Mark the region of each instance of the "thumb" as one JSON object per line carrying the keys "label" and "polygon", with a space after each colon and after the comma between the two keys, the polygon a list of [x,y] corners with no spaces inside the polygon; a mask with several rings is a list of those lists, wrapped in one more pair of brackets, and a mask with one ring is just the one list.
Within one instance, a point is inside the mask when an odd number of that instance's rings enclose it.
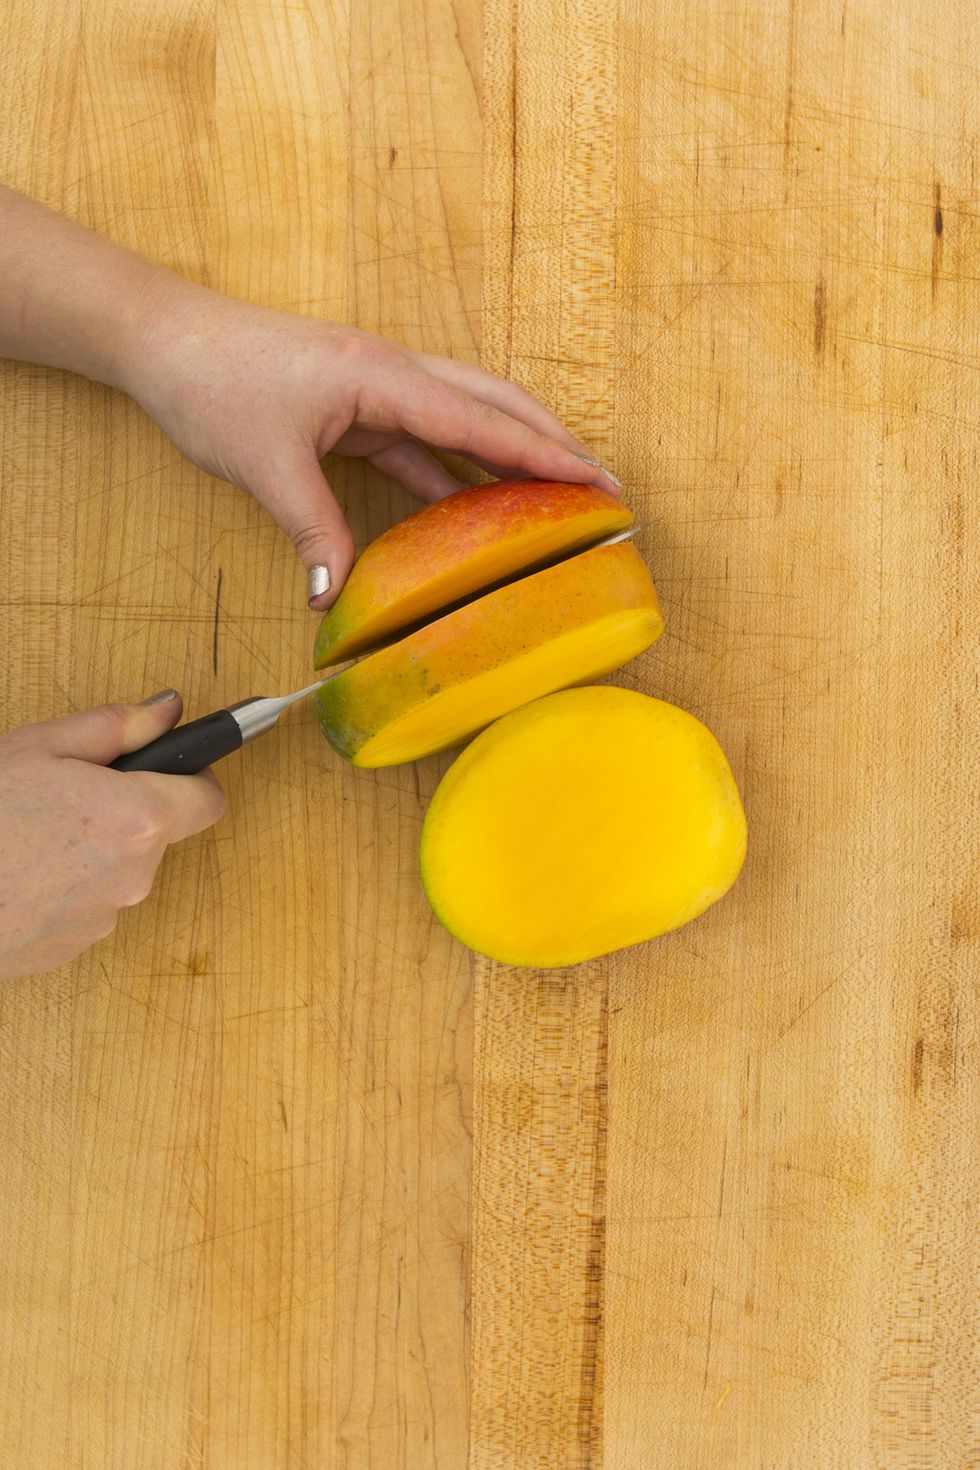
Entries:
{"label": "thumb", "polygon": [[29,727],[32,737],[54,756],[75,758],[96,764],[107,765],[119,756],[141,748],[174,726],[182,713],[182,699],[175,691],[167,690],[165,698],[155,695],[153,701],[143,704],[106,704]]}
{"label": "thumb", "polygon": [[354,561],[355,549],[352,534],[311,446],[296,456],[277,465],[274,472],[250,487],[293,543],[308,574],[307,599],[310,607],[318,611],[326,610],[337,597]]}

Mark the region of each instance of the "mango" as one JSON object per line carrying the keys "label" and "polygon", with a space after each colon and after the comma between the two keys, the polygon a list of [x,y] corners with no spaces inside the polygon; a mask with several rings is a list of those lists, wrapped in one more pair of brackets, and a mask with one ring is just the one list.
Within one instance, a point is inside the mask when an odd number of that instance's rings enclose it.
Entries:
{"label": "mango", "polygon": [[[631,542],[593,548],[494,590],[358,661],[323,684],[313,701],[324,734],[337,751],[360,767],[380,767],[405,762],[454,746],[514,708],[570,684],[589,682],[621,666],[653,642],[663,630],[663,620],[649,572]],[[600,740],[596,755],[608,758],[613,746]]]}
{"label": "mango", "polygon": [[341,593],[320,624],[314,648],[314,666],[319,669],[354,656],[468,596],[508,578],[585,547],[632,524],[634,515],[618,499],[594,487],[561,482],[504,481],[463,490],[428,506],[390,528],[366,548],[354,566]]}
{"label": "mango", "polygon": [[610,685],[554,692],[509,714],[478,736],[455,761],[439,784],[424,821],[420,847],[421,879],[433,910],[445,928],[473,950],[510,965],[544,968],[570,966],[644,941],[686,924],[722,897],[736,880],[747,850],[746,821],[736,784],[718,741],[697,718],[670,703]]}

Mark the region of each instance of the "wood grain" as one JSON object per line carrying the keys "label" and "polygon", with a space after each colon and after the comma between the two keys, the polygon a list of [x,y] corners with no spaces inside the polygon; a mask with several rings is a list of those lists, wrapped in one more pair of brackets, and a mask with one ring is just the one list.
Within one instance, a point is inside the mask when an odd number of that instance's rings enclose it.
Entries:
{"label": "wood grain", "polygon": [[[473,961],[434,924],[419,892],[415,851],[422,812],[448,757],[386,772],[353,772],[330,755],[306,711],[222,769],[230,810],[220,826],[170,853],[152,896],[74,966],[0,990],[0,1464],[23,1470],[301,1470],[599,1470],[967,1470],[980,1465],[978,694],[977,478],[980,467],[980,279],[977,229],[980,43],[965,0],[649,1],[405,0],[389,5],[11,0],[0,24],[0,177],[219,289],[286,309],[341,319],[515,377],[563,416],[624,479],[667,616],[665,637],[616,681],[677,701],[707,721],[727,751],[747,802],[751,855],[733,894],[687,930],[578,970],[537,975]],[[192,469],[127,399],[65,374],[0,364],[0,705],[6,725],[178,683],[192,712],[303,677],[313,631],[293,550],[256,504]],[[325,465],[361,545],[412,507],[383,477],[334,460]]]}
{"label": "wood grain", "polygon": [[[322,743],[310,712],[296,712],[279,733],[221,769],[230,811],[218,828],[170,854],[151,900],[125,915],[114,937],[56,976],[7,987],[1,999],[4,1262],[0,1283],[0,1462],[28,1470],[76,1467],[444,1467],[466,1457],[471,1028],[469,960],[436,925],[419,892],[415,852],[423,807],[446,761],[376,775],[345,770]],[[253,300],[377,328],[413,346],[476,357],[479,199],[479,35],[418,4],[381,17],[256,3],[68,8],[24,1],[5,22],[5,70],[22,59],[29,73],[0,106],[31,109],[32,127],[1,128],[4,177],[192,276]],[[126,399],[58,373],[4,368],[3,597],[9,723],[178,684],[191,712],[304,681],[316,622],[305,609],[303,572],[285,538],[247,497],[194,471]],[[362,544],[412,505],[381,477],[330,466]]]}
{"label": "wood grain", "polygon": [[[554,1465],[579,1470],[602,1464],[602,1412],[608,977],[606,961],[539,975],[481,961],[476,964],[473,1268],[473,1367],[470,1470],[543,1470]],[[616,35],[600,0],[522,6],[491,0],[486,10],[483,365],[528,387],[607,463],[616,443],[615,258]]]}
{"label": "wood grain", "polygon": [[469,1464],[474,1467],[588,1466],[602,1464],[603,1293],[604,1289],[608,972],[601,963],[545,974],[488,964],[477,972],[473,1195],[473,1370]]}
{"label": "wood grain", "polygon": [[980,357],[977,212],[978,48],[973,22],[956,6],[653,4],[620,12],[620,159],[618,202],[618,468],[658,518],[649,558],[665,604],[667,632],[635,678],[705,718],[730,756],[744,791],[750,830],[749,862],[733,894],[690,929],[616,959],[610,971],[606,1432],[608,1470],[651,1466],[959,1470],[979,1464],[977,956],[977,462],[980,445]]}

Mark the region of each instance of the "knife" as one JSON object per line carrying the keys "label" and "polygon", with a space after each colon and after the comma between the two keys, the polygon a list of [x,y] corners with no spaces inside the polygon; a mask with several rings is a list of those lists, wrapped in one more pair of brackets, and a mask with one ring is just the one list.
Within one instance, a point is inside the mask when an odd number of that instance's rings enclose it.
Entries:
{"label": "knife", "polygon": [[[286,709],[317,691],[322,685],[352,665],[346,664],[343,668],[293,693],[274,697],[252,697],[177,726],[138,750],[122,755],[110,764],[110,769],[127,772],[146,771],[168,774],[196,774],[218,760],[241,748],[244,743],[272,729]],[[597,542],[574,555],[627,540],[646,528],[646,524],[633,526]]]}

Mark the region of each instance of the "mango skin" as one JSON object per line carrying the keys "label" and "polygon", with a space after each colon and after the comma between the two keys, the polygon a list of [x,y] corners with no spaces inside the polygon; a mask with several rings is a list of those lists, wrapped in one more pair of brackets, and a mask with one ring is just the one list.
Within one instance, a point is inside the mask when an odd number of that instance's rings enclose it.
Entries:
{"label": "mango skin", "polygon": [[355,564],[341,593],[321,621],[314,646],[314,667],[318,669],[354,656],[464,597],[559,554],[572,552],[633,524],[633,513],[614,497],[595,487],[563,482],[503,481],[465,489],[427,506],[390,528],[367,547]]}
{"label": "mango skin", "polygon": [[[324,735],[339,753],[357,765],[374,766],[413,760],[457,744],[515,706],[569,684],[603,676],[649,646],[663,631],[663,618],[648,570],[631,542],[594,548],[492,592],[364,658],[324,683],[312,699]],[[509,693],[504,702],[479,707],[470,723],[447,738],[436,727],[439,699],[523,659],[531,663],[533,683]],[[372,757],[370,742],[427,705],[434,715],[432,739],[422,737],[393,759]],[[561,639],[576,638],[594,626],[599,630],[599,648],[587,648],[584,660],[561,665]],[[553,643],[559,656],[558,672],[540,668],[540,649]],[[601,634],[608,627],[608,654]]]}
{"label": "mango skin", "polygon": [[747,823],[735,780],[717,740],[698,719],[676,706],[629,690],[608,686],[565,690],[530,703],[497,721],[463,751],[440,782],[426,815],[420,842],[420,874],[432,909],[445,928],[474,951],[508,965],[545,969],[571,966],[655,937],[692,920],[727,892],[742,869],[747,847]]}

